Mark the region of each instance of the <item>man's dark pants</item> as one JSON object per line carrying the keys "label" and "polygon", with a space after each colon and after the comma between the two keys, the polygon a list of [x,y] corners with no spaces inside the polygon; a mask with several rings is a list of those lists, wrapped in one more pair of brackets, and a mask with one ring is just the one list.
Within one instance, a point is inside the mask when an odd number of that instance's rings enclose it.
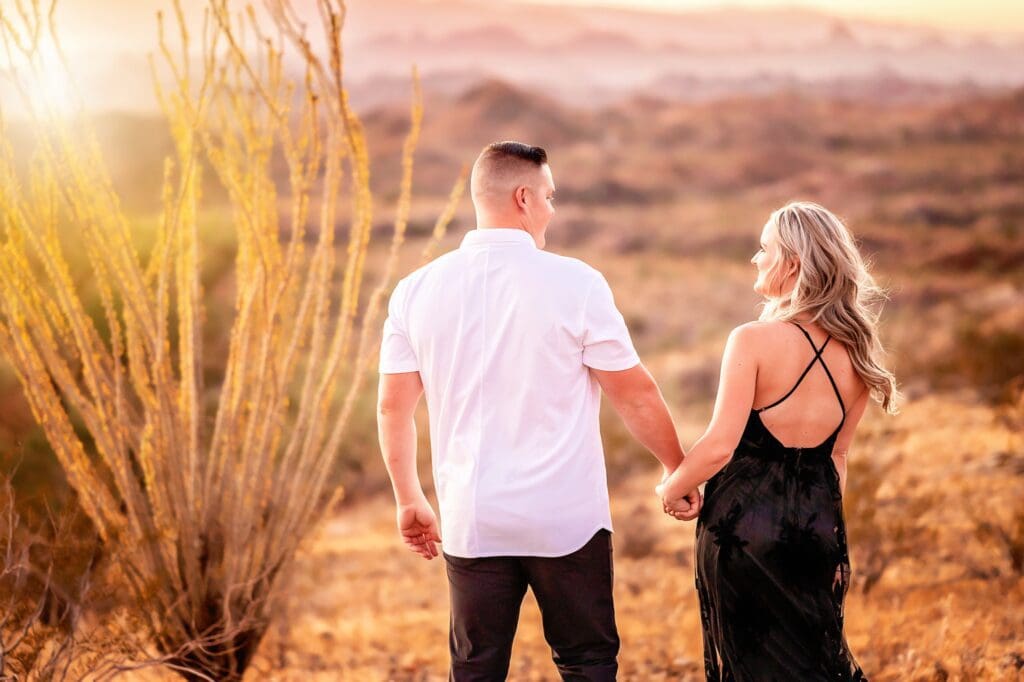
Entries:
{"label": "man's dark pants", "polygon": [[450,648],[451,659],[450,680],[454,682],[478,682],[506,679],[521,604],[527,588],[532,589],[541,611],[545,638],[552,649],[553,659],[563,680],[575,682],[616,680],[619,639],[615,623],[612,590],[613,577],[611,534],[602,528],[581,549],[562,557],[508,557],[462,558],[445,555],[451,600]]}

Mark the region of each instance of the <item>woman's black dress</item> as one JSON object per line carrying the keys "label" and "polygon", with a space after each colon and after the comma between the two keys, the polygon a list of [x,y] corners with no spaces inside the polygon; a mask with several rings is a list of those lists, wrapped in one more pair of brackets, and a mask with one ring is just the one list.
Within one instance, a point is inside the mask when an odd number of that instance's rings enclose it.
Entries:
{"label": "woman's black dress", "polygon": [[[821,355],[829,339],[819,349],[801,326],[816,355],[790,391],[776,403],[751,412],[740,443],[728,465],[708,481],[696,533],[696,580],[701,609],[706,677],[712,681],[758,681],[867,680],[847,647],[843,634],[843,603],[850,572],[838,474],[831,457],[835,440],[845,420],[845,407],[837,387]],[[764,426],[759,413],[788,399],[817,362],[822,364],[843,410],[843,422],[822,444],[811,448],[786,447]]]}

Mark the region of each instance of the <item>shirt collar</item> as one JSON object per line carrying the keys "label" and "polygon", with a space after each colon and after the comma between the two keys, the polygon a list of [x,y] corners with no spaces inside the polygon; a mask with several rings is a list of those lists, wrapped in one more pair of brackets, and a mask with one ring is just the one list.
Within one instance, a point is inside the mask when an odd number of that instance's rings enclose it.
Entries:
{"label": "shirt collar", "polygon": [[470,230],[466,233],[461,243],[461,247],[496,244],[505,244],[528,245],[536,249],[536,244],[532,236],[524,230],[513,228],[486,228]]}

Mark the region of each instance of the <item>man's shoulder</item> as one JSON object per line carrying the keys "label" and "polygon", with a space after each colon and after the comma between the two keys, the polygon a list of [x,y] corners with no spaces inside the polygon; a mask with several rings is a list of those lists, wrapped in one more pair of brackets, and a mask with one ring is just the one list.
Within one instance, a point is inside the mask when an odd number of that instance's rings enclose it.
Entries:
{"label": "man's shoulder", "polygon": [[[537,249],[529,260],[530,267],[537,268],[552,279],[569,280],[590,285],[604,278],[600,271],[580,259]],[[451,270],[468,265],[459,259],[460,249],[455,249],[440,256],[428,263],[421,266],[401,279],[395,287],[395,292],[403,295],[416,289],[423,283],[451,274]]]}
{"label": "man's shoulder", "polygon": [[405,289],[427,278],[434,272],[438,270],[442,270],[450,264],[459,251],[457,249],[445,253],[422,265],[399,280],[396,286],[396,290],[400,288]]}
{"label": "man's shoulder", "polygon": [[603,277],[599,270],[580,259],[546,251],[538,251],[538,258],[544,265],[558,274],[582,279],[593,280]]}

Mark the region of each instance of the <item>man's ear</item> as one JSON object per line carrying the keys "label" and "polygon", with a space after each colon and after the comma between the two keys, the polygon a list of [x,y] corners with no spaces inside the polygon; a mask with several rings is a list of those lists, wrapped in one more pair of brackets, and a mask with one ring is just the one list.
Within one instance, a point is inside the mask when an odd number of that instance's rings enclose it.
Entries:
{"label": "man's ear", "polygon": [[527,199],[527,188],[524,184],[516,188],[515,193],[515,200],[518,207],[522,209],[526,209]]}

